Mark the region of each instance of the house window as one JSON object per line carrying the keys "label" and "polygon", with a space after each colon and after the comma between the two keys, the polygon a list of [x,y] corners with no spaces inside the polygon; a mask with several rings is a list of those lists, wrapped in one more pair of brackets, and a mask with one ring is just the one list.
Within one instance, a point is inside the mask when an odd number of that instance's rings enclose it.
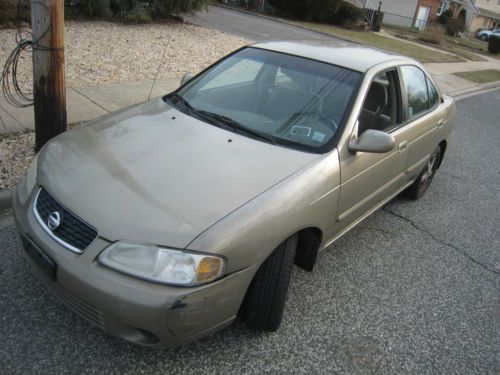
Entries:
{"label": "house window", "polygon": [[441,1],[439,7],[437,11],[437,15],[439,16],[443,14],[448,8],[448,4],[449,5],[447,1]]}

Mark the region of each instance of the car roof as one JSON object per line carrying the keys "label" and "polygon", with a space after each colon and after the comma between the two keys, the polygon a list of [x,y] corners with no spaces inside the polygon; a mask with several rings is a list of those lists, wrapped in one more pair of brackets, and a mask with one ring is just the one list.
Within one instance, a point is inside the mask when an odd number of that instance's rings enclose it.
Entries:
{"label": "car roof", "polygon": [[371,68],[382,63],[397,60],[404,60],[412,62],[415,61],[403,56],[380,50],[360,45],[354,45],[346,44],[340,46],[332,43],[315,41],[311,42],[283,41],[273,41],[269,42],[262,42],[251,45],[253,47],[279,52],[312,59],[344,67],[364,73]]}

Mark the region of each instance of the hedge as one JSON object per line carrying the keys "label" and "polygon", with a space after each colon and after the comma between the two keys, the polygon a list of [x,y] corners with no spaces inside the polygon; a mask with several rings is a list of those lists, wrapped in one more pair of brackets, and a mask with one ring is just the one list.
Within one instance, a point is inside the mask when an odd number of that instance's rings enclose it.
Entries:
{"label": "hedge", "polygon": [[19,3],[18,0],[0,0],[0,25],[8,27],[12,27],[17,24],[18,12],[18,3],[20,4],[19,11],[19,20],[23,22],[30,22],[30,2],[25,0]]}
{"label": "hedge", "polygon": [[[188,12],[198,10],[208,6],[211,0],[100,0],[65,0],[65,5],[66,13],[74,16],[75,12],[83,15],[89,18],[120,20],[127,22],[148,22],[154,19],[168,18],[172,14]],[[11,27],[16,25],[18,14],[18,0],[0,0],[0,25]],[[30,14],[31,0],[21,0],[20,17],[20,21],[30,22]]]}
{"label": "hedge", "polygon": [[314,21],[326,21],[335,15],[341,6],[343,2],[342,0],[270,0],[270,4],[278,10],[282,14],[293,18]]}
{"label": "hedge", "polygon": [[337,13],[332,16],[328,21],[332,23],[337,25],[349,27],[354,24],[355,24],[357,20],[363,16],[363,10],[353,5],[346,2],[343,2],[340,7]]}

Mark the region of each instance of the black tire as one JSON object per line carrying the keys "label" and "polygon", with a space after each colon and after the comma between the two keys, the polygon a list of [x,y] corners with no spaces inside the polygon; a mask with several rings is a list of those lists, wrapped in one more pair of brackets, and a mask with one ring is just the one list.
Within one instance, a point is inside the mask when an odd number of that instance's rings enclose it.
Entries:
{"label": "black tire", "polygon": [[245,302],[244,319],[247,325],[259,331],[267,331],[272,332],[277,330],[280,326],[285,305],[288,288],[298,242],[298,235],[296,234],[279,245],[260,267],[253,279],[247,293]]}
{"label": "black tire", "polygon": [[411,186],[405,190],[403,194],[407,197],[415,200],[421,198],[425,193],[431,182],[440,163],[441,157],[441,150],[439,146],[433,151],[425,167]]}
{"label": "black tire", "polygon": [[488,41],[488,36],[486,35],[481,35],[480,38],[482,41]]}

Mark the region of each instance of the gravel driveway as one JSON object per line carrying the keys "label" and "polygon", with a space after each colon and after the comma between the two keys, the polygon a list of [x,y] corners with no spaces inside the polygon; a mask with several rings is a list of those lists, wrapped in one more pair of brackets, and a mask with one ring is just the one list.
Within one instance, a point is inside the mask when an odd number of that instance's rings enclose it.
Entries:
{"label": "gravel driveway", "polygon": [[[187,71],[197,72],[240,46],[250,43],[247,40],[210,29],[189,24],[175,23],[161,23],[142,25],[128,25],[106,22],[89,22],[65,21],[65,40],[66,82],[68,86],[79,87],[102,84],[141,81],[154,78],[166,46],[168,45],[165,60],[159,75],[160,79],[177,78]],[[12,29],[0,30],[0,61],[4,62],[15,45],[14,38],[16,30]],[[31,87],[31,54],[24,57],[20,78],[27,88]]]}
{"label": "gravel driveway", "polygon": [[[158,79],[168,79],[177,78],[188,71],[196,73],[236,49],[251,42],[250,41],[214,30],[189,24],[171,23],[140,25],[128,25],[106,22],[86,22],[66,21],[65,26],[65,34],[66,84],[76,88],[104,84],[141,81],[154,78],[166,47],[165,58]],[[34,137],[33,132],[28,134],[0,135],[0,191],[13,189],[28,167],[33,157]],[[32,79],[31,55],[25,54],[22,59],[19,68],[19,79],[24,90],[31,91]],[[14,46],[15,29],[0,30],[0,62],[4,62]]]}

